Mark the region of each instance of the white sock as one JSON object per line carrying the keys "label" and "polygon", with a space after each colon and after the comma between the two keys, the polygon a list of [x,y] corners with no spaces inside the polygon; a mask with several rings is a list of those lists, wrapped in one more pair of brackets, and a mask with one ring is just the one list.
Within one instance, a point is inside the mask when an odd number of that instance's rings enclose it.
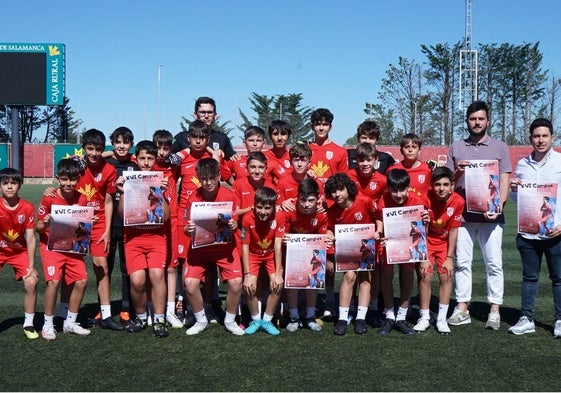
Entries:
{"label": "white sock", "polygon": [[75,313],[68,311],[67,316],[64,323],[66,325],[68,325],[76,323],[78,313]]}
{"label": "white sock", "polygon": [[195,313],[194,314],[197,322],[204,323],[208,323],[208,320],[205,314],[204,307],[203,310],[200,311]]}
{"label": "white sock", "polygon": [[366,314],[368,309],[368,307],[362,306],[358,306],[357,311],[357,315],[356,319],[360,319],[364,320],[366,318]]}
{"label": "white sock", "polygon": [[143,321],[146,322],[147,318],[147,312],[145,312],[137,314],[137,317]]}
{"label": "white sock", "polygon": [[340,305],[339,310],[339,320],[343,320],[346,322],[347,322],[349,311],[349,307],[341,307]]}
{"label": "white sock", "polygon": [[54,316],[53,315],[49,316],[45,315],[44,318],[44,324],[43,329],[47,329],[53,327],[53,320]]}
{"label": "white sock", "polygon": [[23,327],[32,326],[33,326],[34,316],[36,314],[32,313],[24,313],[24,320]]}
{"label": "white sock", "polygon": [[437,320],[441,321],[442,320],[446,320],[449,307],[449,305],[447,304],[443,304],[439,303],[439,309],[438,313]]}
{"label": "white sock", "polygon": [[260,321],[261,317],[260,319],[260,315],[259,313],[257,314],[251,316],[251,317],[253,321]]}
{"label": "white sock", "polygon": [[393,308],[387,308],[385,312],[386,315],[386,319],[391,319],[395,320],[395,314]]}
{"label": "white sock", "polygon": [[110,318],[111,316],[111,306],[110,304],[108,305],[100,305],[101,313],[101,318],[103,319]]}
{"label": "white sock", "polygon": [[430,319],[430,310],[428,309],[420,309],[420,318],[423,319]]}
{"label": "white sock", "polygon": [[154,314],[154,322],[164,322],[165,318],[164,319],[164,314]]}
{"label": "white sock", "polygon": [[398,309],[397,318],[398,322],[400,320],[405,320],[406,318],[407,313],[408,309],[406,308],[399,307]]}
{"label": "white sock", "polygon": [[272,321],[273,317],[272,315],[267,315],[269,314],[265,313],[263,315],[263,321],[268,322]]}
{"label": "white sock", "polygon": [[226,311],[224,320],[224,324],[230,323],[234,323],[235,321],[236,314],[233,314]]}
{"label": "white sock", "polygon": [[175,301],[174,301],[169,302],[168,300],[167,305],[167,313],[170,314],[175,314]]}

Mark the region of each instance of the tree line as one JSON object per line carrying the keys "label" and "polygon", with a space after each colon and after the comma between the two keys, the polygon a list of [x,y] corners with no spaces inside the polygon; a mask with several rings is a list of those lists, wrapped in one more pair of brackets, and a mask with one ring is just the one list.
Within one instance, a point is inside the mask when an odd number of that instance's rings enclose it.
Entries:
{"label": "tree line", "polygon": [[[388,65],[375,101],[366,103],[364,108],[365,118],[377,121],[381,130],[380,144],[397,145],[405,133],[414,133],[422,136],[425,145],[447,145],[463,136],[465,114],[459,106],[459,54],[462,44],[458,42],[454,44],[442,43],[420,46],[421,60],[399,57],[396,63]],[[489,103],[493,135],[511,145],[527,144],[526,133],[532,120],[539,116],[548,117],[554,124],[559,111],[559,96],[561,92],[561,80],[542,68],[543,55],[538,42],[517,44],[481,44],[476,48],[478,52],[478,98]],[[249,97],[251,115],[239,109],[241,121],[238,125],[218,118],[214,128],[229,134],[235,130],[244,131],[249,125],[258,125],[266,130],[271,121],[278,119],[286,120],[291,124],[293,131],[289,144],[311,139],[310,114],[315,108],[304,105],[303,95],[299,93],[265,95],[252,92]],[[20,126],[23,142],[39,142],[33,133],[42,127],[47,127],[43,142],[76,143],[82,124],[69,105],[69,99],[65,98],[63,106],[41,108],[34,106],[21,107]],[[0,107],[0,142],[9,141],[9,116],[5,107]],[[191,116],[181,116],[180,126],[183,131],[187,130]],[[356,144],[356,135],[344,142],[349,145]]]}

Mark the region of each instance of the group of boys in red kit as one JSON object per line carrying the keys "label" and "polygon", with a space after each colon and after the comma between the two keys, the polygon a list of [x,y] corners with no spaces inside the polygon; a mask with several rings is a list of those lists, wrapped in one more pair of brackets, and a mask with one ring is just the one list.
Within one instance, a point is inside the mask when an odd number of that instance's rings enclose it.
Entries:
{"label": "group of boys in red kit", "polygon": [[[450,298],[456,230],[463,208],[463,199],[454,193],[454,176],[441,167],[434,171],[418,158],[422,140],[413,134],[404,135],[401,146],[403,160],[398,164],[380,163],[375,144],[380,132],[374,122],[365,122],[358,127],[358,144],[353,157],[357,165],[350,170],[347,150],[329,139],[334,114],[324,108],[316,109],[310,116],[315,139],[309,143],[296,143],[288,150],[291,126],[283,120],[272,121],[267,131],[274,147],[264,153],[265,131],[257,126],[248,127],[244,137],[248,155],[235,154],[225,157],[224,139],[210,127],[217,113],[214,101],[205,99],[195,104],[195,120],[190,123],[183,149],[172,152],[173,136],[166,130],[157,130],[150,141],[139,141],[132,155],[133,135],[126,127],[119,127],[111,137],[113,152],[104,152],[105,138],[99,130],[88,130],[83,137],[84,159],[62,159],[57,168],[58,189],[48,189],[41,202],[37,222],[28,210],[19,230],[28,241],[11,248],[1,243],[1,262],[16,265],[16,278],[24,281],[26,290],[24,333],[30,339],[39,337],[33,326],[38,276],[33,266],[34,246],[30,230],[40,232],[43,271],[47,284],[45,299],[45,320],[41,334],[48,341],[56,338],[54,318],[57,291],[62,282],[61,313],[64,332],[87,335],[91,332],[75,320],[88,280],[83,256],[48,250],[46,246],[53,204],[93,206],[95,213],[90,246],[100,304],[100,316],[94,319],[101,327],[135,333],[151,325],[155,337],[168,337],[170,328],[187,327],[186,335],[195,335],[204,331],[215,317],[209,307],[220,279],[228,287],[223,323],[226,330],[235,335],[253,334],[261,331],[276,336],[281,333],[273,321],[280,302],[286,302],[290,316],[286,331],[294,332],[303,327],[320,332],[324,322],[316,318],[317,288],[326,289],[324,320],[335,317],[334,335],[343,335],[353,318],[355,334],[367,334],[368,324],[379,327],[378,333],[386,334],[395,329],[407,335],[426,330],[429,326],[430,283],[435,261],[441,284],[437,331],[449,334],[446,318]],[[423,221],[428,230],[428,261],[399,264],[400,301],[397,310],[393,306],[393,266],[385,261],[383,208],[414,205],[424,206]],[[297,290],[284,290],[284,246],[289,233],[326,235],[327,260],[323,271],[319,254],[314,256],[314,288],[305,290],[305,313],[299,309]],[[344,272],[336,302],[335,295],[335,226],[339,224],[374,224],[377,260],[374,270]],[[156,171],[163,173],[158,195],[163,195],[162,209],[157,223],[123,227],[123,222],[113,221],[115,215],[124,216],[125,170]],[[195,202],[233,202],[232,212],[223,224],[234,234],[232,241],[194,249],[193,240],[197,225],[192,216]],[[121,259],[123,304],[118,322],[111,315],[109,280],[117,249]],[[17,190],[22,183],[21,174],[0,172],[0,186],[3,196],[0,211],[18,205]],[[415,271],[418,275],[421,317],[413,329],[406,322]],[[239,306],[243,301],[247,306],[252,320],[246,328],[239,321]],[[176,295],[184,296],[192,319],[177,317],[183,303]],[[384,313],[378,311],[379,293],[383,295]],[[16,195],[11,197],[7,187],[16,188]]]}

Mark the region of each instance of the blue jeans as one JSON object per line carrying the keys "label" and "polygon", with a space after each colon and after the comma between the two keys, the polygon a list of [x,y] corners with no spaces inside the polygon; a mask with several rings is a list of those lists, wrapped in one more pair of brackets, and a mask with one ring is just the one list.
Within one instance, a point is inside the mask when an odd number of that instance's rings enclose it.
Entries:
{"label": "blue jeans", "polygon": [[535,307],[536,298],[538,294],[542,257],[545,256],[549,272],[549,276],[552,282],[552,288],[555,311],[555,320],[561,320],[561,237],[544,240],[536,240],[526,239],[519,235],[516,237],[516,244],[521,257],[523,270],[523,279],[521,287],[521,314],[533,320]]}

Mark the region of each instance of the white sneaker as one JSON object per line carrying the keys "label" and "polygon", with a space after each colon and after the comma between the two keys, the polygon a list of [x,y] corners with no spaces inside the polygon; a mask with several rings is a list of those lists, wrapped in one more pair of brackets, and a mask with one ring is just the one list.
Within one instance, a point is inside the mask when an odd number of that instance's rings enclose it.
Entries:
{"label": "white sneaker", "polygon": [[287,331],[291,333],[295,332],[300,328],[301,324],[300,320],[291,318],[290,322],[287,324],[286,329]]}
{"label": "white sneaker", "polygon": [[[508,329],[508,332],[513,334],[516,335],[521,335],[527,333],[534,333],[535,331],[535,326],[534,322],[529,320],[527,316],[522,316],[519,320],[515,325]],[[561,336],[561,331],[559,331],[559,335]],[[561,322],[560,324],[560,329],[561,327]],[[555,330],[554,333],[555,335]]]}
{"label": "white sneaker", "polygon": [[446,320],[437,320],[436,327],[437,331],[442,334],[450,334],[451,331]]}
{"label": "white sneaker", "polygon": [[500,314],[497,312],[492,312],[488,314],[488,319],[485,325],[485,328],[492,329],[496,331],[500,328]]}
{"label": "white sneaker", "polygon": [[186,334],[189,335],[195,335],[200,333],[206,329],[208,325],[208,322],[201,322],[197,321],[192,327],[186,330]]}
{"label": "white sneaker", "polygon": [[86,328],[81,327],[79,323],[73,323],[67,324],[65,323],[63,327],[63,332],[66,333],[73,333],[78,335],[85,336],[89,335],[92,332],[88,329],[84,329]]}
{"label": "white sneaker", "polygon": [[561,338],[561,320],[557,320],[555,321],[554,330],[554,337],[557,338]]}
{"label": "white sneaker", "polygon": [[43,328],[41,334],[42,338],[49,341],[57,339],[56,338],[56,331],[54,328],[54,326],[49,327],[51,328]]}
{"label": "white sneaker", "polygon": [[228,322],[224,324],[226,330],[230,332],[235,335],[244,335],[245,333],[243,329],[234,321],[235,322]]}
{"label": "white sneaker", "polygon": [[419,332],[423,332],[427,330],[430,326],[430,320],[426,318],[420,318],[417,323],[413,328],[415,331]]}
{"label": "white sneaker", "polygon": [[454,326],[460,325],[467,324],[471,323],[471,319],[469,313],[469,311],[465,312],[462,311],[456,307],[455,308],[452,315],[448,318],[447,323]]}
{"label": "white sneaker", "polygon": [[166,314],[166,322],[173,328],[182,328],[183,326],[183,322],[173,313],[170,313]]}

